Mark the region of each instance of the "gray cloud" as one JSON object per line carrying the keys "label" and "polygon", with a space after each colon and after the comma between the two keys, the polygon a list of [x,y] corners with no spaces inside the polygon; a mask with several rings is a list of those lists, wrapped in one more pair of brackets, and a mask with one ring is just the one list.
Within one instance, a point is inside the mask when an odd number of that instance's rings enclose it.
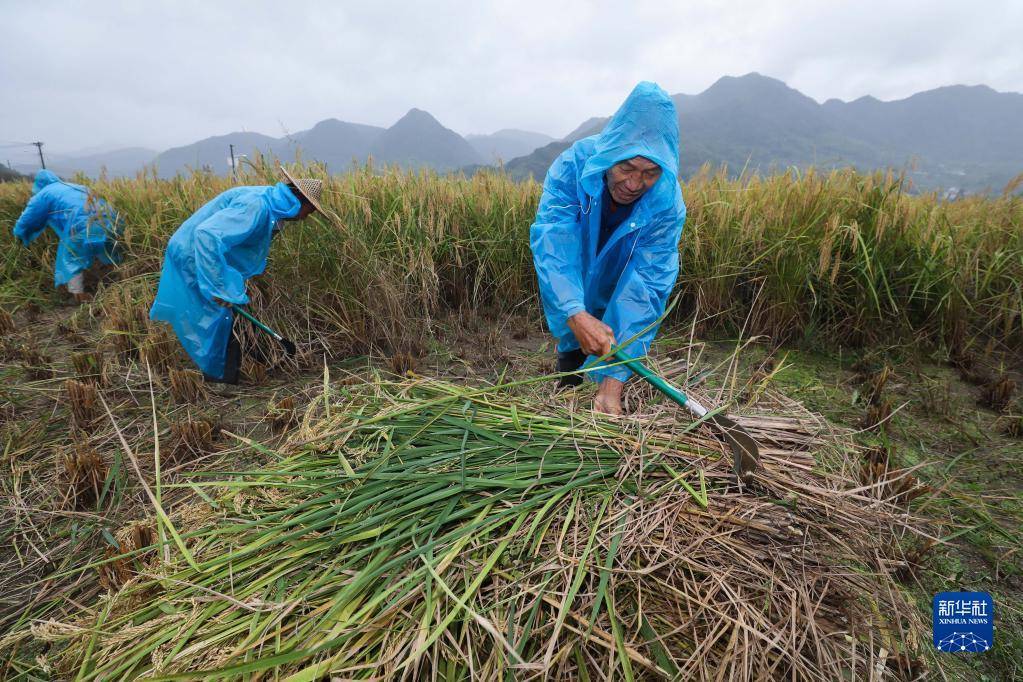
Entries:
{"label": "gray cloud", "polygon": [[[303,129],[326,117],[388,126],[412,106],[428,110],[459,133],[486,132],[509,126],[563,135],[588,116],[610,113],[637,80],[654,79],[671,92],[700,92],[721,76],[757,71],[781,79],[815,99],[851,99],[867,94],[890,100],[941,85],[985,83],[1000,90],[1023,91],[1023,43],[1017,34],[1023,23],[1023,4],[1015,0],[979,0],[973,3],[775,0],[752,3],[685,2],[557,2],[471,3],[456,1],[409,3],[379,0],[371,3],[179,2],[6,3],[0,28],[0,144],[41,139],[55,152],[104,145],[141,145],[160,149],[240,129],[275,135]],[[4,146],[0,158],[33,152]]]}

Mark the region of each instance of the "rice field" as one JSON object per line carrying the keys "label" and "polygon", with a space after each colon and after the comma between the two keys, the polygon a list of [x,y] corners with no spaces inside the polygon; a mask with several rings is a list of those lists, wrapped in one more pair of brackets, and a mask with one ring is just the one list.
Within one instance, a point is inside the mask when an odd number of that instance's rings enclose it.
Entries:
{"label": "rice field", "polygon": [[[323,178],[330,216],[288,225],[274,243],[266,275],[251,282],[254,312],[299,344],[299,356],[246,363],[242,387],[226,391],[202,382],[167,330],[147,320],[165,242],[181,221],[233,182],[203,173],[164,182],[149,176],[93,183],[124,218],[126,262],[103,279],[91,305],[62,308],[52,286],[53,239],[24,250],[9,232],[29,193],[28,184],[0,184],[0,464],[0,581],[0,677],[15,679],[878,679],[919,679],[940,670],[929,657],[919,575],[943,537],[957,537],[934,512],[959,500],[895,452],[909,410],[897,403],[908,369],[877,362],[879,349],[909,349],[949,360],[1010,434],[1020,411],[1015,380],[1023,332],[1023,198],[1009,196],[948,202],[906,193],[897,177],[843,172],[730,179],[708,169],[684,185],[690,215],[683,237],[679,297],[652,362],[708,405],[724,407],[760,441],[765,464],[750,487],[736,484],[722,442],[647,387],[629,384],[625,419],[601,420],[587,411],[588,389],[555,395],[526,236],[541,187],[490,174],[467,178],[368,169],[329,178],[313,165],[301,172]],[[808,348],[863,357],[852,399],[863,423],[844,429],[777,388],[785,350],[748,367],[757,348]],[[1013,506],[993,513],[982,495],[955,512],[1011,547]],[[700,355],[704,336],[730,338],[731,351],[718,361]],[[808,380],[829,417],[849,401]],[[273,174],[259,159],[240,182],[265,185]],[[937,393],[924,401],[933,413],[950,404]]]}
{"label": "rice field", "polygon": [[[696,312],[703,321],[698,331],[727,330],[766,335],[779,342],[798,340],[854,348],[880,344],[920,343],[962,354],[988,342],[1017,351],[1023,339],[1023,199],[1017,194],[942,202],[933,195],[910,195],[898,176],[842,171],[731,179],[707,169],[684,185],[688,217],[681,245],[678,321]],[[300,171],[325,180],[325,203],[335,216],[289,226],[273,247],[268,274],[256,285],[257,305],[287,332],[328,351],[345,352],[373,346],[396,352],[419,351],[437,316],[464,307],[501,314],[536,307],[535,279],[527,238],[541,186],[487,173],[467,178],[364,169],[341,176],[328,176],[312,165]],[[225,178],[200,173],[166,182],[145,175],[134,179],[99,181],[94,186],[125,218],[127,296],[144,301],[154,288],[164,245],[172,232],[198,207],[232,184]],[[46,271],[3,230],[0,236],[0,305],[15,309],[45,287]],[[0,184],[0,225],[15,220],[29,195],[27,184]],[[274,180],[271,167],[259,159],[238,182],[261,185]]]}

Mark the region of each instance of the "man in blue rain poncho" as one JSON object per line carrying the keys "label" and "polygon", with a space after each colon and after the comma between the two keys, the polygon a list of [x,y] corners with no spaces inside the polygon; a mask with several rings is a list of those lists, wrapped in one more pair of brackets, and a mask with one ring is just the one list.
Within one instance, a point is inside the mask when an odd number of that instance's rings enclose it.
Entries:
{"label": "man in blue rain poncho", "polygon": [[33,195],[13,229],[13,233],[26,247],[50,226],[59,239],[55,264],[54,283],[56,287],[65,286],[79,303],[90,299],[84,288],[84,274],[94,263],[110,265],[119,261],[117,242],[117,216],[107,203],[94,195],[84,186],[61,181],[53,172],[44,169],[37,172],[33,186]]}
{"label": "man in blue rain poncho", "polygon": [[281,221],[298,221],[318,209],[322,185],[319,180],[293,179],[283,168],[284,181],[271,186],[244,186],[225,191],[206,204],[179,227],[168,243],[157,295],[150,313],[151,319],[170,323],[187,353],[210,380],[232,384],[237,383],[241,359],[241,348],[233,332],[234,316],[231,306],[249,303],[245,281],[263,272],[266,266],[272,236],[278,231]]}
{"label": "man in blue rain poncho", "polygon": [[[663,313],[679,269],[678,245],[685,217],[685,208],[678,180],[679,133],[676,110],[670,97],[656,84],[645,82],[638,84],[600,134],[577,141],[554,161],[547,174],[536,217],[530,231],[530,242],[548,326],[558,341],[558,372],[571,372],[609,352],[612,344],[636,338],[626,351],[634,357],[645,355],[657,331],[656,321]],[[622,387],[631,373],[626,367],[602,365],[585,373],[599,385],[593,409],[611,414],[620,414]],[[574,386],[583,380],[576,374],[561,381]]]}

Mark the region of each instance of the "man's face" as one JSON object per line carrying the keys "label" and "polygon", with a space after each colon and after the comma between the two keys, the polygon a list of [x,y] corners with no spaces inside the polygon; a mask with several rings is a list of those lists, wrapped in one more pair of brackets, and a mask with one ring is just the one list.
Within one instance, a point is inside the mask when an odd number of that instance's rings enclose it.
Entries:
{"label": "man's face", "polygon": [[296,221],[302,220],[307,217],[316,210],[312,204],[306,201],[302,201],[301,204],[300,211],[292,218],[285,220]]}
{"label": "man's face", "polygon": [[662,171],[659,165],[642,156],[637,156],[613,165],[606,173],[608,189],[614,202],[619,205],[630,204],[637,200],[660,179]]}

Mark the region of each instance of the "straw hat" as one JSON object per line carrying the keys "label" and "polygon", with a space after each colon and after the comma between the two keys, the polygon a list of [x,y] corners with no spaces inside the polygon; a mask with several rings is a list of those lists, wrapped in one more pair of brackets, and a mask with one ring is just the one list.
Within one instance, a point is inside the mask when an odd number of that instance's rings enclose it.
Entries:
{"label": "straw hat", "polygon": [[312,204],[317,211],[324,213],[319,201],[322,193],[323,184],[321,180],[315,179],[296,179],[281,165],[280,170],[287,182],[293,185],[302,195],[306,199]]}

